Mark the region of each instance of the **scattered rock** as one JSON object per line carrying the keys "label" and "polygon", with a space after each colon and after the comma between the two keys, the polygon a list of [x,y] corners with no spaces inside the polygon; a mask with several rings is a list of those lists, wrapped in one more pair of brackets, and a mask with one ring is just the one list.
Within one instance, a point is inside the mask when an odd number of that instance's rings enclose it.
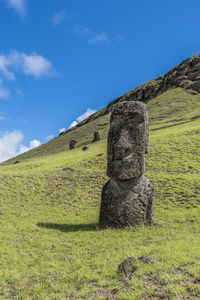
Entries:
{"label": "scattered rock", "polygon": [[152,262],[152,259],[148,256],[144,254],[143,253],[141,257],[138,257],[138,261],[139,260],[145,263],[149,263]]}
{"label": "scattered rock", "polygon": [[154,226],[163,227],[163,225],[159,223],[155,222],[153,224]]}
{"label": "scattered rock", "polygon": [[100,135],[98,131],[96,131],[94,132],[94,136],[92,142],[92,143],[96,142],[100,140]]}
{"label": "scattered rock", "polygon": [[17,160],[13,162],[13,164],[17,164],[21,161]]}
{"label": "scattered rock", "polygon": [[126,259],[119,264],[118,268],[118,272],[120,272],[124,273],[126,277],[131,277],[131,276],[137,269],[137,262],[135,258],[134,257],[130,257]]}
{"label": "scattered rock", "polygon": [[63,168],[64,171],[72,171],[73,173],[74,169],[67,167]]}
{"label": "scattered rock", "polygon": [[119,290],[116,288],[115,288],[111,290],[111,292],[113,295],[117,294]]}
{"label": "scattered rock", "polygon": [[[124,273],[127,278],[128,276],[128,279],[132,279],[131,278],[133,274],[141,265],[136,259],[137,258],[132,257],[128,257],[128,258],[121,262],[118,267],[118,272]],[[138,260],[143,262],[145,263],[149,263],[153,262],[153,259],[150,257],[144,254],[141,255],[143,256],[138,257]],[[157,250],[156,248],[155,250]]]}
{"label": "scattered rock", "polygon": [[103,153],[98,154],[96,155],[97,157],[102,156],[103,156]]}
{"label": "scattered rock", "polygon": [[82,149],[82,151],[85,151],[89,149],[89,147],[87,146],[83,146]]}
{"label": "scattered rock", "polygon": [[69,145],[69,149],[71,150],[75,148],[75,144],[78,142],[74,139],[71,139]]}
{"label": "scattered rock", "polygon": [[194,220],[194,219],[187,218],[186,221],[192,223],[196,222]]}

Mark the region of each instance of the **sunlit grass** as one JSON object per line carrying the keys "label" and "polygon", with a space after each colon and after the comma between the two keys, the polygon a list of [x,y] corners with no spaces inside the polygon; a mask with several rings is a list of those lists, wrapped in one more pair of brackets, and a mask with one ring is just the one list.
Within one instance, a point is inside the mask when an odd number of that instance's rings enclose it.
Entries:
{"label": "sunlit grass", "polygon": [[[102,187],[106,180],[106,136],[109,125],[101,118],[101,141],[91,145],[92,132],[97,123],[87,124],[88,138],[82,134],[86,125],[70,133],[71,138],[73,134],[80,138],[78,148],[72,151],[68,150],[67,135],[56,138],[54,146],[43,146],[43,152],[38,152],[38,156],[27,159],[27,155],[21,156],[19,164],[10,163],[0,166],[0,281],[0,298],[5,299],[110,299],[187,299],[200,299],[200,255],[199,251],[200,239],[200,176],[199,172],[200,152],[199,142],[200,128],[200,119],[194,118],[194,101],[199,103],[197,98],[192,98],[190,107],[188,99],[184,110],[180,107],[179,112],[172,112],[169,107],[172,95],[170,93],[166,108],[164,100],[160,99],[156,106],[149,102],[150,120],[150,153],[146,158],[146,174],[154,183],[156,189],[155,210],[155,222],[159,224],[150,228],[140,227],[98,230],[98,216]],[[143,253],[151,257],[153,262],[146,264],[141,262],[134,276],[129,280],[117,272],[119,262],[130,256],[140,257]],[[82,151],[82,144],[88,144],[89,151]],[[163,116],[159,123],[157,117],[161,111]],[[172,92],[174,96],[177,92],[180,98],[181,89]],[[185,122],[180,121],[180,116]]]}

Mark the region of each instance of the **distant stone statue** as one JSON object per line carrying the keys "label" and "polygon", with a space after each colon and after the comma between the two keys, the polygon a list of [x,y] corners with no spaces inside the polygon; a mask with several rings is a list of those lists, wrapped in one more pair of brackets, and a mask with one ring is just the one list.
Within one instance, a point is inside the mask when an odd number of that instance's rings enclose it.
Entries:
{"label": "distant stone statue", "polygon": [[71,150],[75,148],[75,144],[78,142],[74,139],[71,139],[69,145],[69,149]]}
{"label": "distant stone statue", "polygon": [[96,142],[100,140],[100,135],[98,131],[94,131],[94,136],[92,142],[92,143]]}
{"label": "distant stone statue", "polygon": [[144,103],[137,101],[129,101],[116,104],[111,115],[110,128],[108,136],[107,155],[107,175],[111,178],[104,186],[102,190],[102,195],[99,221],[100,227],[120,227],[144,224],[145,225],[153,225],[154,201],[154,187],[151,181],[143,175],[145,168],[144,156],[148,151],[148,119],[147,108]]}

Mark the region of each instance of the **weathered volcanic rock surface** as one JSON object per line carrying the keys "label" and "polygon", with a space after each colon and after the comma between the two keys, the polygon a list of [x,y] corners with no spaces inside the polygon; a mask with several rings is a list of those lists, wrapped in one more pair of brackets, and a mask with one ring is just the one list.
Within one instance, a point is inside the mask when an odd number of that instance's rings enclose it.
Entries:
{"label": "weathered volcanic rock surface", "polygon": [[137,183],[131,183],[131,187],[128,182],[119,185],[111,179],[104,185],[102,192],[102,199],[99,219],[99,223],[101,227],[113,227],[118,228],[126,226],[139,225],[143,224],[146,225],[153,225],[154,208],[153,204],[154,198],[154,187],[152,183],[149,179],[144,176],[137,181]]}
{"label": "weathered volcanic rock surface", "polygon": [[154,212],[154,187],[150,180],[143,175],[145,168],[145,162],[144,157],[146,152],[148,152],[148,119],[147,108],[144,103],[138,101],[124,102],[115,105],[110,118],[110,129],[108,135],[107,154],[107,174],[110,180],[103,186],[99,219],[99,223],[101,227],[120,227],[138,225],[152,225]]}

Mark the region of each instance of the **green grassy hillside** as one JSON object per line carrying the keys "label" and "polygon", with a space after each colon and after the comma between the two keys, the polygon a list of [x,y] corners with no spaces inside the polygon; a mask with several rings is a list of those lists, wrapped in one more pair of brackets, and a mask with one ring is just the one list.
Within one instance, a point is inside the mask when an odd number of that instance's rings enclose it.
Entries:
{"label": "green grassy hillside", "polygon": [[[190,121],[200,117],[200,93],[194,94],[193,91],[187,91],[182,88],[175,88],[167,91],[148,102],[149,114],[150,130],[155,130],[160,128],[172,126]],[[29,158],[38,157],[69,150],[69,143],[70,139],[76,139],[77,141],[76,147],[79,147],[90,144],[93,138],[93,134],[95,130],[98,130],[102,139],[107,139],[107,134],[109,126],[110,113],[98,117],[99,113],[99,112],[88,118],[89,122],[83,122],[80,126],[72,128],[63,134],[36,148],[20,155],[7,161],[2,165],[12,164],[17,160],[22,161]]]}
{"label": "green grassy hillside", "polygon": [[[102,186],[106,181],[106,148],[109,123],[109,114],[104,115],[72,130],[37,148],[18,157],[20,163],[13,164],[16,158],[0,165],[0,267],[0,299],[145,299],[200,299],[200,254],[199,250],[200,240],[200,173],[199,169],[200,157],[200,95],[177,87],[167,91],[148,102],[150,125],[150,153],[146,157],[146,174],[154,183],[156,191],[155,222],[161,224],[149,228],[139,227],[99,230],[98,225],[98,216]],[[141,263],[130,281],[116,271],[120,262],[130,256],[140,257],[143,253],[152,257],[153,261],[149,264]],[[68,151],[68,142],[72,137],[78,140],[77,149]],[[99,130],[102,138],[99,142],[91,144],[94,130]],[[89,151],[82,151],[82,145],[89,145]]]}

